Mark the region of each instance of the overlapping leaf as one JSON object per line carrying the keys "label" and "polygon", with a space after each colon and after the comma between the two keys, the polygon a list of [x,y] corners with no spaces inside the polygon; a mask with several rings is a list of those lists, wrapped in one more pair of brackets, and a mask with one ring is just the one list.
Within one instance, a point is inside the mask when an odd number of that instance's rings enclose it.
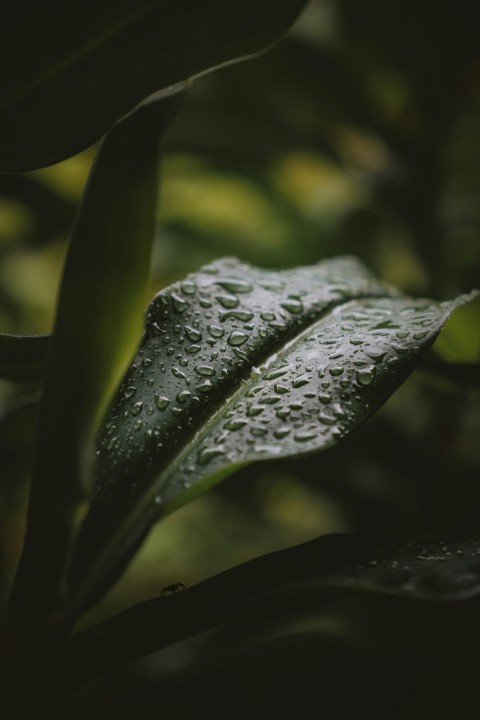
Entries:
{"label": "overlapping leaf", "polygon": [[217,66],[263,50],[282,36],[306,4],[306,0],[245,0],[241,2],[213,0],[139,0],[133,4],[130,0],[100,0],[91,6],[77,0],[67,3],[48,3],[43,0],[21,0],[3,7],[0,34],[2,81],[0,105],[0,169],[6,171],[27,170],[56,162],[83,149],[99,138],[117,119],[150,94]]}
{"label": "overlapping leaf", "polygon": [[122,385],[98,439],[95,488],[92,506],[80,535],[72,578],[72,597],[79,608],[108,586],[125,564],[154,521],[214,484],[242,463],[296,455],[327,447],[337,442],[377,409],[408,375],[423,352],[429,348],[452,310],[466,298],[444,303],[407,298],[374,278],[360,263],[350,257],[324,261],[316,266],[280,272],[260,270],[230,258],[218,261],[156,295],[148,311],[143,343]]}
{"label": "overlapping leaf", "polygon": [[[432,630],[439,638],[439,644],[455,641],[441,624],[452,608],[456,611],[457,627],[462,628],[460,608],[475,615],[480,597],[480,541],[462,541],[432,537],[406,538],[366,537],[348,534],[324,536],[306,543],[257,558],[219,574],[172,596],[162,596],[139,604],[95,627],[74,637],[69,648],[74,667],[83,668],[89,678],[107,669],[168,646],[205,630],[221,626],[238,627],[239,623],[246,629],[250,624],[255,628],[292,612],[321,611],[323,602],[334,597],[352,595],[375,599],[390,597],[399,601],[415,601],[418,612],[432,615]],[[397,603],[394,611],[390,605],[389,619],[393,617],[401,624],[401,606]],[[468,639],[460,636],[458,642],[461,647]],[[411,635],[408,642],[414,643]]]}

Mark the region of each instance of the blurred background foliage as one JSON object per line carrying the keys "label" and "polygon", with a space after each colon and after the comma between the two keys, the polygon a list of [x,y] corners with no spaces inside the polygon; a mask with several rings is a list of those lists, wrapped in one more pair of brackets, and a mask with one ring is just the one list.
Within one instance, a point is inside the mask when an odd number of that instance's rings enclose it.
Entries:
{"label": "blurred background foliage", "polygon": [[[446,298],[480,286],[480,103],[480,8],[476,0],[382,2],[378,0],[315,0],[286,39],[264,56],[197,79],[169,135],[164,159],[158,235],[154,253],[150,294],[213,258],[231,254],[261,266],[278,268],[314,263],[326,257],[352,253],[363,259],[379,276],[410,294]],[[212,492],[174,514],[155,529],[129,571],[97,611],[97,618],[141,599],[159,594],[168,583],[194,584],[205,577],[257,555],[329,532],[355,531],[393,534],[424,531],[465,538],[477,535],[480,500],[480,304],[478,300],[456,314],[426,362],[373,420],[340,446],[321,455],[247,468]],[[0,175],[0,323],[2,332],[25,334],[49,332],[67,238],[94,153],[91,149],[58,165],[22,175]],[[0,387],[3,408],[0,417],[1,490],[0,521],[1,543],[0,566],[4,598],[21,546],[26,488],[32,453],[38,387],[4,385]]]}

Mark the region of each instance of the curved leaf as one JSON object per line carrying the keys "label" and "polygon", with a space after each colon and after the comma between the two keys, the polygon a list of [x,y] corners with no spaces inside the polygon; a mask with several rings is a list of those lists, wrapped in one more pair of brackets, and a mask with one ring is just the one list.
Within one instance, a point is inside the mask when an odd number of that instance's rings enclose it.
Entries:
{"label": "curved leaf", "polygon": [[219,481],[242,463],[296,455],[328,447],[337,442],[377,409],[410,373],[421,354],[429,348],[450,313],[467,298],[444,303],[406,298],[376,279],[354,258],[342,258],[323,262],[315,266],[277,272],[261,270],[232,259],[219,260],[158,294],[148,309],[144,341],[122,385],[98,439],[95,488],[92,505],[80,535],[72,575],[71,599],[77,608],[108,587],[138,546],[153,522]]}
{"label": "curved leaf", "polygon": [[[84,507],[90,472],[91,453],[96,431],[110,399],[135,350],[141,326],[145,290],[149,274],[151,247],[154,236],[158,192],[159,150],[171,116],[183,95],[182,85],[148,99],[111,129],[102,142],[88,182],[70,241],[60,291],[54,333],[51,340],[39,421],[36,458],[34,465],[25,545],[11,600],[11,617],[17,631],[24,634],[42,632],[48,622],[58,622],[61,609],[64,577],[80,512]],[[117,322],[121,318],[122,332],[118,333]]]}
{"label": "curved leaf", "polygon": [[46,359],[50,336],[19,336],[4,334],[0,334],[0,377],[16,382],[33,382],[39,385],[42,380],[46,365]]}
{"label": "curved leaf", "polygon": [[3,7],[0,40],[3,81],[0,103],[0,168],[5,171],[27,170],[56,162],[85,148],[99,138],[117,119],[151,93],[218,66],[263,50],[283,35],[306,4],[306,0],[244,0],[240,3],[215,0],[138,0],[134,3],[129,0],[98,0],[93,7],[77,0],[53,5],[39,0],[18,0]]}
{"label": "curved leaf", "polygon": [[451,604],[480,599],[480,541],[460,541],[433,537],[407,538],[366,537],[345,534],[324,536],[306,543],[257,558],[228,570],[174,595],[162,596],[143,602],[72,638],[69,651],[75,677],[80,684],[88,678],[77,677],[83,672],[90,678],[114,667],[181,641],[206,630],[224,625],[244,627],[290,613],[319,608],[325,599],[346,594],[390,597],[425,603]]}

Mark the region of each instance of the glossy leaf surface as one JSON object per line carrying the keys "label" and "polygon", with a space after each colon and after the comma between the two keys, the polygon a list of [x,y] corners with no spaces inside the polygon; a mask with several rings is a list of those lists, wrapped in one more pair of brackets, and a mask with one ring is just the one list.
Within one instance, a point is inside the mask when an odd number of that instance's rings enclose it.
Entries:
{"label": "glossy leaf surface", "polygon": [[282,36],[306,4],[306,0],[244,0],[240,3],[215,0],[140,0],[134,3],[129,0],[100,0],[91,6],[77,0],[68,4],[29,0],[21,0],[3,7],[0,34],[2,81],[0,105],[0,169],[4,171],[28,170],[59,161],[85,148],[99,138],[120,117],[150,94],[218,66],[263,50]]}
{"label": "glossy leaf surface", "polygon": [[323,262],[315,266],[277,272],[261,270],[232,259],[219,260],[158,294],[149,307],[143,343],[121,386],[109,416],[99,434],[93,502],[79,539],[72,581],[72,594],[80,605],[112,581],[135,550],[154,521],[193,498],[245,462],[292,456],[325,448],[337,442],[375,411],[408,375],[423,352],[428,349],[452,310],[466,298],[444,303],[407,298],[374,278],[357,260],[347,257]]}

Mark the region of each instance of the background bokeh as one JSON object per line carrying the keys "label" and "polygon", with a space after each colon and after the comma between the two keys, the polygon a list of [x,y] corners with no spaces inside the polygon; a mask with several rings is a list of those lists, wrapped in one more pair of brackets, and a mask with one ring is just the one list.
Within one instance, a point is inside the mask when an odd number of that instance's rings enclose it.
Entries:
{"label": "background bokeh", "polygon": [[[168,137],[163,169],[158,235],[155,245],[149,299],[156,291],[213,258],[230,254],[264,267],[286,267],[307,264],[341,254],[356,254],[383,279],[414,295],[447,298],[480,286],[480,9],[476,0],[382,2],[378,0],[315,0],[285,40],[267,54],[197,79]],[[128,572],[97,611],[97,618],[144,598],[154,596],[170,583],[194,584],[201,579],[257,555],[330,532],[356,531],[392,534],[427,531],[466,539],[480,532],[480,304],[478,300],[456,314],[430,357],[370,423],[335,449],[308,458],[249,467],[158,525]],[[0,332],[23,334],[49,333],[68,235],[94,153],[94,147],[58,165],[22,175],[0,175]],[[0,384],[0,579],[3,605],[21,547],[28,478],[32,457],[38,388]]]}

